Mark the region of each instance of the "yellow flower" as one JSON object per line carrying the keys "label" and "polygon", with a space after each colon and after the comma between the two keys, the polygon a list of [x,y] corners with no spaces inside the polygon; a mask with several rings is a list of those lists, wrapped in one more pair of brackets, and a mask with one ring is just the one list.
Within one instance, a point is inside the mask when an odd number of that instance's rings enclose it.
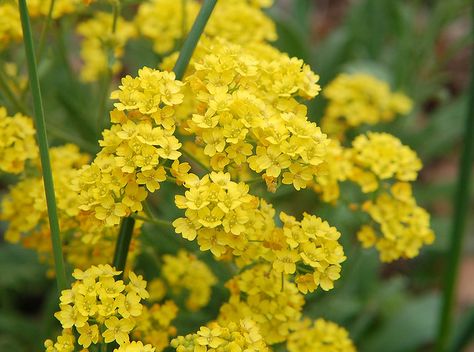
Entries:
{"label": "yellow flower", "polygon": [[80,336],[79,335],[78,343],[84,347],[84,348],[88,348],[92,343],[95,344],[98,342],[99,338],[99,330],[97,325],[90,325],[86,323],[83,327],[78,327],[77,330]]}
{"label": "yellow flower", "polygon": [[129,334],[131,330],[132,330],[134,326],[134,322],[128,318],[120,319],[114,316],[113,316],[105,321],[105,325],[107,329],[102,333],[105,342],[108,343],[115,341],[120,345],[124,344],[129,342]]}

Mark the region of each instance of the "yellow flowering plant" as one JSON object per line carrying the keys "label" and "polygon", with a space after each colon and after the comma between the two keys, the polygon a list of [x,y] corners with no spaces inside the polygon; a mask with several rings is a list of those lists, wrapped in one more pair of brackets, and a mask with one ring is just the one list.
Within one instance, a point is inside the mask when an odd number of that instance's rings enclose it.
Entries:
{"label": "yellow flowering plant", "polygon": [[[42,348],[37,344],[29,349],[51,352],[151,352],[155,351],[200,352],[289,351],[350,352],[365,348],[362,334],[384,317],[378,310],[387,302],[380,297],[391,294],[392,280],[385,291],[377,285],[381,262],[392,268],[419,255],[436,240],[424,202],[415,198],[422,159],[403,139],[381,129],[408,117],[416,104],[400,90],[370,72],[341,72],[330,80],[311,62],[281,50],[282,26],[273,0],[169,0],[37,1],[13,0],[0,3],[0,85],[0,173],[3,186],[0,203],[3,238],[10,248],[25,248],[42,262],[48,279],[56,279],[59,295],[51,300],[55,313],[48,315],[45,331],[41,332]],[[57,77],[51,78],[50,67],[58,67]],[[30,90],[34,109],[28,107]]]}

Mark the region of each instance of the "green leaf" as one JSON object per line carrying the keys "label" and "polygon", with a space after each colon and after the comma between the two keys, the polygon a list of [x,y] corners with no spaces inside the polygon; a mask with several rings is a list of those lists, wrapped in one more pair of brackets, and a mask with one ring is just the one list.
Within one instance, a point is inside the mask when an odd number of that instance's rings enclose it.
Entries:
{"label": "green leaf", "polygon": [[366,352],[401,352],[412,351],[421,346],[433,340],[436,332],[440,303],[440,297],[435,294],[430,294],[425,296],[414,298],[400,306],[400,309],[391,316],[390,319],[383,323],[381,327],[374,331],[373,335],[363,340],[360,345],[360,350]]}

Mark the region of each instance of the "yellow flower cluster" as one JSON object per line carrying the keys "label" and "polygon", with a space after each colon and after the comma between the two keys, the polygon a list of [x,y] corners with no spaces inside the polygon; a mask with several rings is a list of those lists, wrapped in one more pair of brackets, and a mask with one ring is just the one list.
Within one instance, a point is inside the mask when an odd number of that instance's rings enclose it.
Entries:
{"label": "yellow flower cluster", "polygon": [[116,109],[111,112],[112,127],[103,132],[103,139],[99,142],[102,148],[91,165],[84,167],[75,188],[80,194],[80,209],[87,215],[92,214],[96,222],[108,226],[118,225],[121,218],[142,210],[142,202],[147,197],[148,191],[153,192],[160,187],[159,182],[166,180],[166,172],[163,165],[167,160],[176,160],[181,154],[178,150],[181,145],[174,135],[174,118],[175,106],[182,102],[183,97],[180,92],[181,82],[175,80],[175,74],[142,68],[135,79],[127,75],[123,80],[120,89],[112,92],[112,98],[120,101],[115,103]]}
{"label": "yellow flower cluster", "polygon": [[[9,226],[5,235],[6,240],[16,243],[22,238],[22,234],[29,235],[36,232],[48,232],[47,210],[42,178],[35,173],[31,176],[23,179],[9,189],[9,193],[2,199],[2,219],[9,221]],[[52,167],[55,179],[55,187],[58,195],[57,200],[60,220],[63,226],[69,225],[70,218],[77,214],[77,198],[71,188],[70,180],[77,176],[78,169],[89,160],[88,156],[80,153],[78,148],[71,144],[50,149]],[[34,159],[38,172],[40,169],[39,160]],[[25,125],[24,131],[28,131]]]}
{"label": "yellow flower cluster", "polygon": [[411,184],[403,182],[398,182],[390,187],[390,192],[383,192],[373,201],[369,200],[364,203],[362,209],[369,214],[372,219],[378,226],[382,234],[381,238],[377,236],[378,231],[374,226],[364,225],[356,235],[365,248],[374,246],[379,250],[381,262],[389,262],[401,258],[412,258],[418,255],[421,246],[431,244],[434,240],[434,234],[430,227],[429,220],[429,214],[422,208],[417,205],[412,193]]}
{"label": "yellow flower cluster", "polygon": [[160,304],[155,303],[151,307],[143,306],[141,315],[136,318],[136,326],[132,333],[133,338],[138,339],[153,346],[156,352],[160,352],[169,346],[170,336],[176,336],[176,328],[170,324],[176,317],[179,309],[173,301],[167,301],[160,305]]}
{"label": "yellow flower cluster", "polygon": [[80,56],[84,63],[80,73],[81,79],[87,82],[95,81],[110,68],[113,73],[117,73],[120,69],[121,65],[119,60],[123,55],[124,46],[129,39],[136,36],[136,31],[133,24],[120,17],[117,18],[115,24],[113,24],[113,14],[102,12],[95,12],[93,18],[80,23],[77,27],[77,33],[83,37],[81,44]]}
{"label": "yellow flower cluster", "polygon": [[332,289],[334,286],[333,282],[340,278],[341,264],[346,258],[342,247],[338,241],[340,234],[336,228],[332,227],[325,221],[315,216],[304,213],[301,223],[293,217],[281,212],[280,218],[283,223],[283,238],[279,241],[273,243],[274,251],[272,252],[273,268],[276,272],[286,274],[297,274],[295,280],[299,290],[303,293],[312,292],[319,286],[326,291]]}
{"label": "yellow flower cluster", "polygon": [[120,346],[130,343],[130,333],[135,326],[137,317],[141,315],[143,307],[140,301],[148,297],[148,293],[145,289],[146,283],[141,276],[136,276],[133,272],[129,272],[129,282],[126,286],[122,280],[115,280],[114,276],[121,274],[108,264],[91,267],[84,271],[76,269],[72,275],[76,280],[70,289],[62,291],[60,299],[60,311],[54,314],[60,322],[63,329],[75,329],[78,336],[77,343],[85,348],[102,342],[109,343],[116,341]]}
{"label": "yellow flower cluster", "polygon": [[213,322],[206,326],[201,327],[197,333],[184,336],[180,336],[171,342],[171,346],[175,348],[177,352],[213,352],[240,351],[267,352],[269,350],[264,341],[255,322],[250,319],[243,319],[238,322],[230,322],[225,324]]}
{"label": "yellow flower cluster", "polygon": [[366,135],[360,135],[355,138],[352,144],[351,153],[351,160],[353,167],[349,175],[349,179],[359,184],[364,193],[373,192],[379,187],[379,180],[386,180],[392,178],[402,181],[412,181],[416,180],[418,171],[422,168],[421,162],[414,151],[402,144],[399,139],[387,133],[368,132]]}
{"label": "yellow flower cluster", "polygon": [[324,89],[323,94],[328,100],[328,105],[325,111],[322,123],[322,127],[325,133],[341,138],[347,129],[356,127],[365,124],[372,125],[381,122],[387,122],[393,120],[397,114],[408,114],[412,108],[412,102],[408,97],[401,93],[393,93],[387,83],[367,74],[361,73],[356,74],[341,74],[337,77]]}
{"label": "yellow flower cluster", "polygon": [[287,342],[287,347],[289,352],[355,352],[356,348],[351,340],[347,331],[343,328],[332,322],[327,321],[323,319],[317,319],[312,326],[309,320],[304,321],[301,327],[290,335]]}
{"label": "yellow flower cluster", "polygon": [[285,341],[291,332],[298,328],[304,301],[303,295],[299,293],[297,287],[286,279],[284,275],[276,272],[268,265],[256,265],[232,278],[226,285],[231,293],[229,301],[222,305],[217,321],[222,325],[248,318],[256,322],[264,339],[267,344],[273,344]]}
{"label": "yellow flower cluster", "polygon": [[298,190],[307,186],[313,179],[323,161],[329,141],[316,124],[308,121],[306,107],[297,101],[297,97],[311,98],[318,94],[319,88],[317,84],[318,78],[302,60],[291,58],[264,44],[254,44],[248,47],[232,44],[222,39],[217,38],[212,40],[203,40],[198,48],[191,65],[191,73],[184,79],[189,83],[191,90],[190,95],[196,98],[195,108],[188,113],[192,116],[183,122],[183,129],[195,135],[197,145],[202,147],[207,158],[204,162],[209,163],[213,169],[219,171],[232,168],[239,170],[247,166],[254,171],[262,174],[270,189],[274,189],[278,183],[291,184]]}
{"label": "yellow flower cluster", "polygon": [[[71,181],[79,177],[81,167],[89,161],[89,156],[79,152],[79,148],[71,144],[50,149],[51,160],[55,186],[59,222],[62,233],[64,255],[67,262],[78,268],[86,268],[93,264],[97,264],[109,261],[113,258],[113,253],[118,233],[118,227],[104,228],[79,212],[79,196]],[[8,227],[5,233],[5,239],[9,242],[16,243],[20,242],[27,248],[31,248],[37,252],[41,260],[53,267],[53,260],[47,209],[43,181],[40,175],[40,163],[37,158],[32,161],[33,168],[27,176],[11,187],[2,200],[1,207],[0,219],[8,222]],[[134,257],[140,247],[133,238],[130,250],[129,263],[133,263]],[[22,132],[29,132],[26,125]],[[141,224],[137,224],[137,231]],[[54,273],[49,271],[50,276]]]}
{"label": "yellow flower cluster", "polygon": [[340,277],[341,263],[346,259],[342,246],[337,242],[341,234],[326,222],[317,217],[305,213],[302,221],[298,222],[294,217],[281,213],[280,217],[284,225],[283,228],[277,228],[273,222],[274,210],[264,202],[248,193],[248,184],[232,182],[229,173],[212,172],[193,184],[184,196],[178,195],[174,197],[178,208],[186,210],[184,218],[179,218],[173,222],[175,231],[190,241],[196,238],[201,250],[210,250],[217,257],[229,254],[239,257],[238,264],[244,266],[260,258],[272,263],[273,269],[279,274],[296,274],[296,282],[302,293],[312,292],[319,286],[325,290],[333,289],[333,282]]}
{"label": "yellow flower cluster", "polygon": [[179,294],[183,290],[187,291],[186,307],[191,310],[197,310],[207,305],[210,299],[212,286],[218,281],[212,272],[205,263],[199,260],[193,255],[182,250],[180,250],[176,256],[168,255],[163,255],[163,260],[162,275],[172,290]]}
{"label": "yellow flower cluster", "polygon": [[0,18],[2,19],[0,22],[0,51],[6,48],[10,42],[19,42],[22,38],[22,28],[17,5],[15,1],[2,1],[0,4]]}
{"label": "yellow flower cluster", "polygon": [[[143,2],[139,7],[135,19],[135,23],[141,35],[152,40],[154,51],[160,54],[164,54],[172,52],[184,38],[191,27],[198,12],[200,4],[198,0],[180,1],[158,0]],[[260,8],[270,6],[272,1],[259,2],[246,0],[220,0],[217,4],[210,19],[206,25],[204,32],[208,37],[222,37],[234,43],[246,44],[276,39],[276,33],[274,24],[264,13]],[[183,2],[186,7],[183,9]]]}
{"label": "yellow flower cluster", "polygon": [[174,197],[177,208],[185,209],[185,217],[176,219],[173,223],[176,232],[181,234],[185,238],[191,241],[197,237],[197,241],[202,251],[210,250],[217,258],[232,250],[242,251],[248,240],[248,223],[258,205],[258,199],[248,194],[249,186],[243,182],[239,183],[231,181],[230,173],[212,172],[190,185],[184,196],[178,195]]}
{"label": "yellow flower cluster", "polygon": [[18,113],[12,117],[8,116],[6,108],[0,106],[0,172],[17,174],[24,171],[26,161],[37,158],[38,154],[35,137],[35,131],[32,120],[28,117]]}
{"label": "yellow flower cluster", "polygon": [[[351,148],[344,148],[337,142],[332,141],[327,154],[327,165],[329,172],[319,177],[313,187],[317,192],[322,194],[322,200],[330,202],[336,201],[339,195],[339,183],[348,180],[359,185],[363,193],[374,193],[373,197],[362,205],[361,210],[368,213],[377,226],[369,225],[363,225],[357,236],[365,248],[375,246],[380,253],[381,261],[388,262],[401,258],[411,258],[417,255],[422,245],[433,243],[434,235],[429,224],[429,214],[417,205],[408,182],[416,180],[418,172],[421,168],[422,164],[416,153],[407,146],[403,145],[399,139],[387,133],[370,132],[358,136],[353,140]],[[376,235],[382,233],[381,237]]]}

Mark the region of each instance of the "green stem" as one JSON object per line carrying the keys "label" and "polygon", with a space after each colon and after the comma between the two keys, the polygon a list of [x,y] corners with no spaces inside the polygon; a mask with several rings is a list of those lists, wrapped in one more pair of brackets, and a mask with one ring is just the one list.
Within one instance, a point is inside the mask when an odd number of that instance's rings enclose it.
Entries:
{"label": "green stem", "polygon": [[130,216],[122,219],[119,235],[117,240],[115,252],[113,260],[113,266],[118,270],[122,271],[122,273],[118,276],[120,280],[123,277],[123,273],[125,266],[132,236],[135,223],[135,218]]}
{"label": "green stem", "polygon": [[[459,163],[457,187],[454,201],[453,218],[450,240],[451,239],[447,265],[445,270],[443,298],[436,347],[436,351],[441,352],[446,351],[452,328],[454,298],[458,279],[458,272],[461,256],[463,239],[469,207],[470,182],[470,176],[472,168],[472,162],[474,158],[474,49],[471,61],[471,77],[468,107],[464,137],[464,145]],[[474,8],[473,6],[472,17],[472,31],[474,34]]]}
{"label": "green stem", "polygon": [[49,155],[48,144],[45,125],[45,121],[39,81],[37,71],[37,67],[30,22],[26,0],[19,0],[19,7],[23,33],[23,39],[25,47],[28,69],[30,85],[32,93],[34,106],[34,115],[42,169],[50,227],[57,284],[60,291],[67,288],[67,282],[63,256],[61,245],[61,241],[55,196],[53,179]]}
{"label": "green stem", "polygon": [[41,61],[44,45],[46,34],[50,26],[50,25],[55,4],[55,0],[51,0],[50,3],[49,10],[48,8],[48,13],[41,31],[40,40],[38,50],[38,61]]}
{"label": "green stem", "polygon": [[134,216],[135,219],[150,223],[159,226],[171,228],[174,228],[171,222],[164,220],[159,219],[150,217],[146,217],[137,215]]}
{"label": "green stem", "polygon": [[182,80],[183,77],[192,55],[196,47],[200,37],[209,18],[218,0],[205,0],[187,37],[183,45],[181,50],[177,61],[173,69],[175,73],[178,80]]}

